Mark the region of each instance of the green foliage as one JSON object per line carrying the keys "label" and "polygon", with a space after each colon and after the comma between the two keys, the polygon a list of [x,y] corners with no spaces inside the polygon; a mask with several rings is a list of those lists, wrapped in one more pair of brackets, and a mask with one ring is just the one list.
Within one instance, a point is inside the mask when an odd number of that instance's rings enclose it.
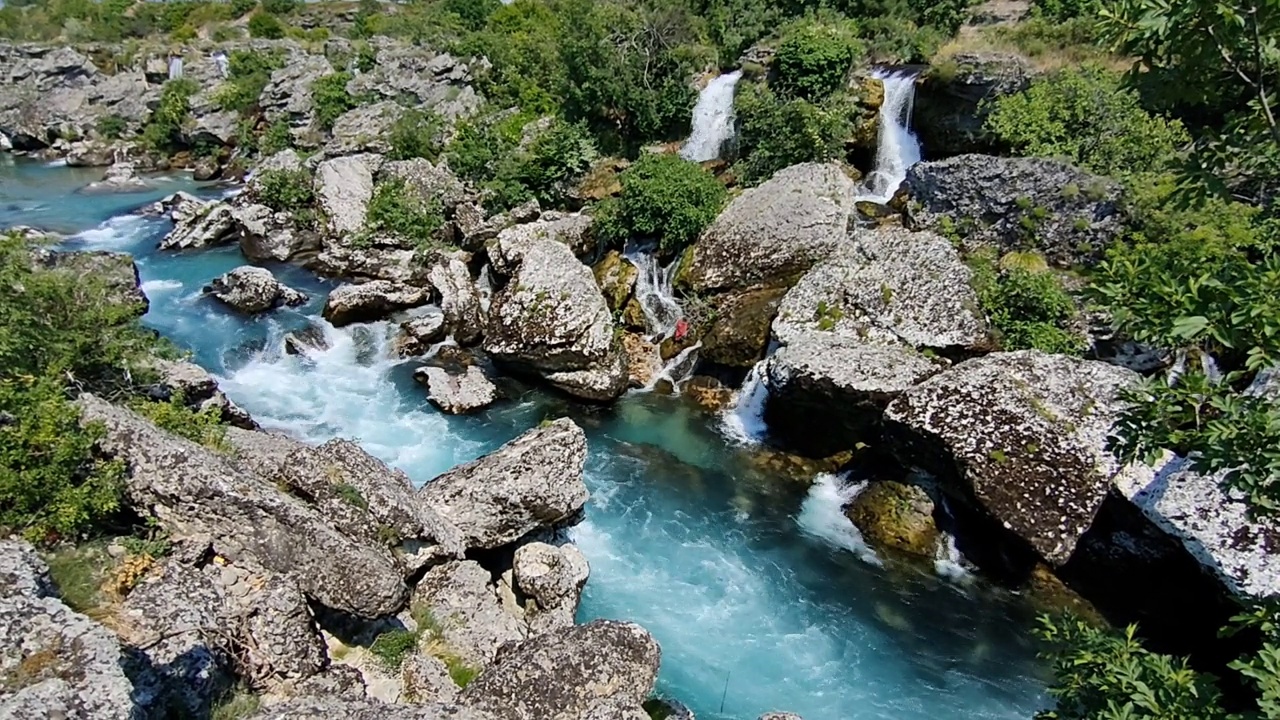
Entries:
{"label": "green foliage", "polygon": [[43,556],[60,599],[74,611],[87,614],[102,604],[101,588],[112,559],[106,551],[104,542],[99,540],[81,543],[77,545],[61,544]]}
{"label": "green foliage", "polygon": [[230,448],[225,439],[226,428],[222,423],[221,410],[212,407],[196,411],[186,405],[181,393],[174,393],[167,402],[155,402],[144,400],[138,400],[132,403],[132,409],[147,418],[162,430],[222,452],[228,452]]}
{"label": "green foliage", "polygon": [[1084,348],[1084,340],[1070,328],[1076,314],[1075,303],[1051,272],[1040,269],[1021,257],[1009,262],[996,263],[994,253],[977,253],[969,260],[973,273],[973,284],[984,312],[999,335],[1001,347],[1006,350],[1035,349],[1050,353],[1079,354]]}
{"label": "green foliage", "polygon": [[471,31],[479,31],[484,27],[488,19],[503,4],[498,0],[443,0],[442,5],[444,10],[457,16],[465,28]]}
{"label": "green foliage", "polygon": [[260,10],[252,15],[248,23],[248,29],[251,37],[258,39],[282,39],[285,34],[285,27],[274,14]]}
{"label": "green foliage", "polygon": [[523,152],[518,154],[509,171],[512,179],[524,187],[545,206],[552,206],[561,202],[571,183],[579,178],[589,169],[597,154],[594,142],[584,126],[555,119],[548,127],[537,135]]}
{"label": "green foliage", "polygon": [[746,184],[753,185],[765,180],[780,169],[802,162],[831,160],[843,156],[845,140],[851,133],[848,109],[844,107],[840,97],[836,97],[819,106],[802,99],[783,100],[763,85],[750,85],[739,90],[735,103],[739,126],[739,151],[743,158],[734,168],[739,179]]}
{"label": "green foliage", "polygon": [[278,16],[283,16],[291,13],[301,6],[301,0],[261,0],[262,9],[266,12]]}
{"label": "green foliage", "polygon": [[96,124],[96,131],[104,138],[113,140],[121,137],[127,128],[127,124],[122,116],[111,114],[100,117]]}
{"label": "green foliage", "polygon": [[490,15],[484,29],[463,45],[466,52],[487,57],[493,65],[492,69],[480,78],[479,89],[498,107],[518,107],[531,114],[557,113],[563,101],[563,89],[567,81],[565,67],[559,48],[560,19],[548,4],[531,0],[519,0],[498,8]]}
{"label": "green foliage", "polygon": [[276,211],[294,211],[311,205],[314,200],[314,192],[311,174],[305,170],[268,170],[259,174],[254,180],[258,201]]}
{"label": "green foliage", "polygon": [[231,0],[230,5],[231,14],[235,18],[241,17],[258,6],[257,0]]}
{"label": "green foliage", "polygon": [[167,81],[162,88],[158,103],[143,129],[142,138],[144,144],[153,151],[162,152],[170,151],[181,141],[183,128],[188,119],[190,110],[189,100],[199,89],[195,82],[186,78]]}
{"label": "green foliage", "polygon": [[453,654],[447,654],[442,658],[451,679],[459,689],[464,689],[480,674],[481,668],[471,664]]}
{"label": "green foliage", "polygon": [[293,140],[291,130],[287,122],[283,120],[278,120],[267,127],[260,139],[258,147],[263,156],[270,156],[292,147]]}
{"label": "green foliage", "polygon": [[390,147],[389,157],[394,160],[406,160],[416,158],[423,158],[433,162],[439,157],[444,123],[440,116],[432,112],[415,109],[409,109],[393,124],[388,135],[388,143]]}
{"label": "green foliage", "polygon": [[334,486],[334,491],[340,500],[352,506],[361,509],[368,509],[369,505],[368,502],[358,488],[347,483],[339,483]]}
{"label": "green foliage", "polygon": [[621,175],[622,192],[615,207],[597,219],[601,236],[616,241],[622,241],[629,237],[657,242],[663,254],[674,255],[696,240],[702,230],[714,220],[723,206],[727,193],[723,185],[701,166],[674,155],[650,154],[644,156]]}
{"label": "green foliage", "polygon": [[1179,149],[1190,140],[1181,123],[1151,115],[1142,108],[1137,93],[1121,87],[1119,77],[1097,68],[1064,70],[1036,80],[1023,92],[1001,97],[995,102],[986,121],[986,129],[1020,155],[1063,157],[1094,172],[1111,175],[1156,171],[1169,166],[1176,160]]}
{"label": "green foliage", "polygon": [[262,91],[268,83],[273,71],[284,66],[284,56],[278,52],[261,52],[248,49],[234,50],[228,57],[228,81],[219,89],[215,101],[225,110],[245,113],[256,106]]}
{"label": "green foliage", "polygon": [[1032,12],[1034,16],[1047,19],[1056,22],[1062,22],[1080,18],[1094,18],[1099,10],[1099,0],[1035,0],[1032,6]]}
{"label": "green foliage", "polygon": [[352,76],[346,72],[338,72],[316,79],[311,86],[316,120],[321,128],[330,129],[336,119],[349,110],[357,106],[357,100],[346,90]]}
{"label": "green foliage", "polygon": [[388,670],[394,670],[398,669],[403,665],[404,661],[417,647],[421,636],[419,632],[404,630],[392,630],[380,634],[369,647],[370,652],[376,656]]}
{"label": "green foliage", "polygon": [[213,706],[211,710],[210,720],[245,720],[257,714],[261,704],[260,697],[249,688],[242,685],[237,685],[224,693]]}
{"label": "green foliage", "polygon": [[546,207],[560,204],[573,182],[582,176],[597,156],[596,148],[585,126],[557,119],[543,124],[524,114],[500,118],[490,117],[460,124],[446,151],[450,167],[461,176],[486,191],[486,205],[499,209],[508,209],[535,197]]}
{"label": "green foliage", "polygon": [[424,198],[409,190],[402,180],[388,180],[378,184],[375,188],[367,209],[366,226],[369,233],[385,233],[413,240],[424,247],[436,241],[438,232],[444,223],[443,211],[439,198]]}
{"label": "green foliage", "polygon": [[856,29],[851,22],[832,24],[806,20],[796,24],[785,33],[783,42],[778,47],[773,66],[777,74],[777,84],[784,94],[812,101],[821,101],[846,85],[848,74],[854,61],[862,52],[856,38]]}

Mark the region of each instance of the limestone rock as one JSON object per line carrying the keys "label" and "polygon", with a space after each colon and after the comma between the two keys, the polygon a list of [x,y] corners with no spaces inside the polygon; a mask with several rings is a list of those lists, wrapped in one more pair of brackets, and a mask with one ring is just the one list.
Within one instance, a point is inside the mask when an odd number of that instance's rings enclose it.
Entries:
{"label": "limestone rock", "polygon": [[241,266],[213,280],[204,290],[224,303],[243,313],[252,314],[266,311],[281,305],[288,306],[297,306],[307,303],[308,296],[279,282],[268,269],[251,266]]}
{"label": "limestone rock", "polygon": [[103,251],[51,251],[38,248],[32,251],[33,262],[39,267],[49,271],[67,274],[77,278],[92,278],[104,284],[108,292],[107,300],[132,308],[138,316],[144,315],[149,306],[149,302],[141,287],[137,266],[129,254]]}
{"label": "limestone rock", "polygon": [[402,608],[407,595],[400,568],[387,550],[362,543],[338,531],[324,515],[300,499],[281,491],[276,484],[220,453],[162,431],[138,415],[86,394],[78,400],[84,423],[101,422],[105,434],[98,443],[103,451],[124,461],[129,469],[124,491],[132,507],[145,508],[176,536],[198,531],[216,539],[215,550],[229,559],[243,558],[273,572],[292,574],[309,597],[325,606],[363,617],[378,617]]}
{"label": "limestone rock", "polygon": [[1000,149],[983,127],[991,104],[1000,97],[1020,92],[1028,87],[1036,72],[1027,59],[1017,54],[997,52],[963,52],[938,60],[934,70],[922,76],[915,99],[912,128],[930,153],[943,157],[967,153],[995,152]]}
{"label": "limestone rock", "polygon": [[526,630],[518,619],[503,608],[493,587],[490,573],[477,562],[466,560],[439,565],[428,570],[413,592],[413,607],[426,609],[438,625],[434,630],[448,651],[474,667],[483,667],[491,664],[503,643],[525,639]]}
{"label": "limestone rock", "polygon": [[1060,161],[1036,158],[1009,158],[981,155],[962,155],[943,160],[918,163],[908,170],[906,181],[906,216],[910,227],[954,234],[967,252],[982,247],[995,247],[1001,254],[1013,250],[1033,250],[1042,253],[1051,264],[1066,268],[1096,262],[1121,233],[1123,222],[1120,205],[1121,186],[1112,180],[1089,174]]}
{"label": "limestone rock", "polygon": [[331,138],[324,148],[325,154],[331,157],[367,153],[385,154],[391,150],[387,139],[394,124],[404,113],[403,107],[392,101],[384,101],[368,105],[362,105],[346,112],[335,120],[331,132]]}
{"label": "limestone rock", "polygon": [[444,662],[434,656],[419,652],[408,656],[401,668],[404,698],[413,703],[438,702],[450,702],[455,699],[459,691]]}
{"label": "limestone rock", "polygon": [[912,233],[898,226],[884,226],[873,229],[860,229],[846,243],[807,273],[783,298],[773,325],[773,336],[786,345],[810,333],[831,334],[861,342],[881,344],[903,344],[916,348],[982,350],[989,346],[987,325],[971,283],[971,272],[948,241],[932,233]]}
{"label": "limestone rock", "polygon": [[318,249],[320,244],[317,234],[311,229],[297,227],[289,213],[275,211],[264,205],[251,203],[232,205],[231,216],[237,227],[240,249],[248,260],[260,262],[284,262],[300,254]]}
{"label": "limestone rock", "polygon": [[413,105],[432,111],[451,121],[472,114],[480,107],[481,99],[472,86],[473,72],[471,65],[484,60],[468,62],[446,53],[439,53],[428,48],[383,38],[375,38],[376,59],[373,69],[354,78],[347,87],[353,95],[366,95],[399,102],[404,97],[414,98]]}
{"label": "limestone rock", "polygon": [[268,704],[248,719],[251,720],[333,720],[338,717],[344,720],[496,720],[493,716],[486,713],[453,705],[443,705],[434,703],[427,705],[394,705],[373,699],[346,699],[329,696],[313,696],[301,698],[295,698],[279,703]]}
{"label": "limestone rock", "polygon": [[765,379],[769,392],[765,408],[765,418],[772,434],[798,450],[814,457],[825,457],[854,447],[859,442],[871,440],[877,434],[884,409],[893,399],[943,368],[911,349],[901,346],[867,344],[824,333],[814,333],[776,351],[767,363]]}
{"label": "limestone rock", "polygon": [[1031,351],[997,353],[962,363],[902,393],[885,411],[890,448],[905,464],[920,467],[939,479],[943,490],[969,494],[1004,526],[1022,538],[1050,563],[1059,566],[1068,559],[1081,535],[1088,529],[1113,479],[1123,470],[1107,449],[1106,439],[1120,408],[1119,390],[1138,379],[1133,372],[1108,364]]}
{"label": "limestone rock", "polygon": [[373,174],[377,156],[345,156],[322,161],[316,168],[315,191],[317,203],[327,218],[329,233],[339,237],[359,232],[364,228],[367,207],[374,190]]}
{"label": "limestone rock", "polygon": [[420,500],[463,531],[466,549],[494,549],[516,541],[536,530],[556,527],[574,522],[588,498],[588,492],[582,478],[587,443],[583,431],[570,420],[560,419],[546,426],[531,430],[486,456],[450,471],[427,483],[419,492]]}
{"label": "limestone rock", "polygon": [[293,579],[279,575],[270,575],[238,602],[246,615],[245,632],[253,640],[252,647],[248,652],[249,663],[256,675],[286,679],[307,678],[319,672],[329,662],[326,649],[313,620],[306,599]]}
{"label": "limestone rock", "polygon": [[643,388],[648,387],[657,380],[663,369],[663,361],[660,355],[658,347],[638,333],[625,333],[621,340],[628,360],[627,373],[630,386]]}
{"label": "limestone rock", "polygon": [[228,243],[235,237],[236,223],[231,206],[225,202],[214,201],[197,207],[188,203],[173,209],[174,228],[159,243],[160,250],[181,250],[200,249]]}
{"label": "limestone rock", "polygon": [[428,399],[446,414],[466,414],[482,409],[493,403],[498,397],[497,389],[480,368],[473,365],[458,373],[452,373],[440,367],[424,367],[415,372],[415,377],[424,382],[428,389]]}
{"label": "limestone rock", "polygon": [[448,167],[444,162],[436,164],[421,158],[414,159],[388,162],[380,169],[379,180],[392,179],[401,181],[410,197],[423,201],[439,201],[447,214],[469,197],[465,185]]}
{"label": "limestone rock", "polygon": [[660,652],[657,642],[642,628],[633,624],[598,619],[585,625],[572,626],[537,636],[502,654],[498,661],[467,686],[459,697],[461,704],[490,713],[499,720],[575,720],[603,701],[640,706],[652,691],[659,666]]}
{"label": "limestone rock", "polygon": [[517,549],[513,559],[514,585],[532,601],[532,607],[526,607],[527,619],[531,635],[572,626],[590,570],[586,557],[571,543],[559,547],[539,542],[524,544]]}
{"label": "limestone rock", "polygon": [[360,284],[345,284],[332,291],[329,295],[322,313],[324,318],[336,326],[379,320],[392,312],[425,304],[429,299],[429,292],[422,288],[399,285],[387,280],[374,280]]}
{"label": "limestone rock", "polygon": [[855,183],[835,164],[804,163],[781,170],[766,182],[737,196],[687,252],[676,281],[691,290],[702,293],[744,288],[758,284],[780,285],[798,276],[847,240],[847,225],[854,208]]}
{"label": "limestone rock", "polygon": [[314,115],[314,102],[312,90],[315,81],[334,72],[329,62],[323,56],[302,54],[294,57],[280,69],[274,71],[259,97],[259,104],[268,122],[284,121],[294,128],[302,128],[310,123]]}
{"label": "limestone rock", "polygon": [[84,188],[84,192],[106,192],[125,193],[146,191],[151,188],[147,183],[136,175],[136,169],[132,162],[124,161],[115,161],[108,168],[104,175],[102,180],[90,184]]}
{"label": "limestone rock", "polygon": [[636,266],[624,259],[620,253],[615,250],[609,252],[593,268],[593,274],[611,312],[616,313],[620,312],[632,295],[638,273]]}
{"label": "limestone rock", "polygon": [[856,496],[845,512],[866,540],[876,546],[889,547],[919,556],[933,558],[936,550],[939,534],[932,517],[934,505],[927,492],[918,485],[900,483],[895,481],[873,481]]}
{"label": "limestone rock", "polygon": [[216,381],[203,367],[187,361],[173,361],[155,358],[150,361],[151,366],[160,376],[158,399],[167,401],[173,393],[181,393],[183,400],[188,407],[194,410],[215,409],[220,412],[223,421],[240,428],[255,429],[256,425],[248,413],[231,402],[220,389]]}
{"label": "limestone rock", "polygon": [[702,347],[699,351],[699,359],[729,367],[750,368],[763,358],[768,347],[770,338],[770,329],[785,289],[766,287],[727,295],[716,304],[716,319],[702,337]]}
{"label": "limestone rock", "polygon": [[471,345],[479,340],[484,328],[484,319],[480,296],[464,262],[454,257],[440,256],[427,274],[429,281],[440,297],[440,305],[448,332],[459,345]]}
{"label": "limestone rock", "polygon": [[589,400],[611,400],[625,391],[627,382],[625,361],[619,344],[614,340],[612,316],[589,268],[577,260],[567,245],[544,236],[537,223],[504,229],[489,250],[493,270],[511,278],[492,298],[483,349],[496,359],[532,369],[566,392]]}
{"label": "limestone rock", "polygon": [[445,339],[447,332],[444,315],[437,312],[430,312],[431,308],[421,308],[427,312],[415,314],[400,324],[400,331],[395,343],[398,354],[403,358],[425,354],[435,344]]}
{"label": "limestone rock", "polygon": [[398,247],[401,241],[393,238],[374,238],[374,243],[367,247],[357,247],[341,243],[329,243],[317,256],[306,263],[305,267],[323,275],[344,278],[356,278],[389,281],[393,283],[421,286],[429,285],[428,275],[429,267],[423,264],[416,250]]}

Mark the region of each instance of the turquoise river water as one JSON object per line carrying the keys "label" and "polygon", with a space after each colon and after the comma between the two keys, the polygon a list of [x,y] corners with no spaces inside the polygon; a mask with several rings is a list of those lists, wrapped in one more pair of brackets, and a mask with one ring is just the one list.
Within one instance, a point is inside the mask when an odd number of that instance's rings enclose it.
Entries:
{"label": "turquoise river water", "polygon": [[[839,511],[846,492],[829,476],[809,487],[761,472],[750,461],[750,452],[727,440],[717,423],[678,398],[633,392],[610,408],[584,408],[534,390],[471,418],[447,416],[435,411],[411,377],[414,362],[393,360],[387,351],[386,324],[334,329],[318,317],[328,282],[288,266],[272,267],[284,281],[312,293],[308,306],[251,319],[230,314],[199,294],[207,281],[244,262],[236,247],[188,254],[159,253],[155,247],[167,223],[130,215],[138,207],[181,188],[216,195],[219,188],[197,188],[186,175],[154,179],[155,192],[107,195],[78,193],[102,172],[0,158],[0,227],[22,224],[68,233],[71,249],[106,249],[134,253],[152,305],[145,322],[187,349],[219,379],[225,391],[263,424],[317,442],[336,436],[352,438],[420,483],[497,447],[550,415],[570,414],[587,429],[590,448],[586,478],[592,494],[585,521],[571,532],[592,565],[580,616],[628,619],[644,624],[661,643],[663,658],[658,691],[685,702],[702,719],[754,720],[762,711],[789,710],[809,720],[1027,719],[1044,704],[1043,673],[1028,633],[1034,613],[1022,600],[965,575],[880,561]],[[282,334],[318,322],[328,335],[332,347],[309,360],[281,353]]]}

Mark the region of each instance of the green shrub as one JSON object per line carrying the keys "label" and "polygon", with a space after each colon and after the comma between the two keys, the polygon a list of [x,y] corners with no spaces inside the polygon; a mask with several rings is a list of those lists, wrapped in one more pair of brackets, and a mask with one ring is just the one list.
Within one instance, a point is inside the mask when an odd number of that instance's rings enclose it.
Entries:
{"label": "green shrub", "polygon": [[98,134],[107,139],[119,139],[123,134],[127,128],[127,123],[121,116],[112,114],[103,116],[99,118],[96,124],[96,130]]}
{"label": "green shrub", "polygon": [[265,156],[269,156],[290,148],[293,142],[291,129],[286,121],[278,120],[267,127],[263,133],[259,142],[260,152]]}
{"label": "green shrub", "polygon": [[421,246],[425,247],[436,241],[437,233],[444,223],[443,210],[439,199],[435,197],[424,199],[409,191],[402,180],[388,180],[378,184],[368,205],[366,217],[366,228],[369,233],[386,233],[415,241]]}
{"label": "green shrub", "polygon": [[556,120],[530,143],[527,150],[517,158],[514,171],[515,179],[526,188],[545,206],[554,206],[561,202],[571,183],[581,177],[589,168],[598,155],[593,140],[584,125]]}
{"label": "green shrub", "polygon": [[321,128],[330,129],[336,119],[349,110],[357,106],[356,99],[346,90],[352,76],[346,72],[338,72],[316,79],[311,86],[316,120]]}
{"label": "green shrub", "polygon": [[414,652],[418,645],[421,633],[407,630],[392,630],[380,634],[369,647],[370,652],[376,656],[388,670],[398,670],[403,664],[405,659]]}
{"label": "green shrub", "polygon": [[973,275],[973,283],[981,305],[992,325],[999,332],[1001,348],[1006,350],[1035,349],[1050,353],[1078,354],[1084,350],[1084,340],[1070,328],[1076,314],[1075,303],[1052,272],[1040,269],[1021,257],[1018,262],[995,263],[994,253],[978,253],[970,258]]}
{"label": "green shrub", "polygon": [[265,39],[282,39],[285,34],[285,28],[276,16],[260,9],[252,15],[248,23],[249,34],[252,38]]}
{"label": "green shrub", "polygon": [[112,562],[111,556],[107,553],[105,541],[95,540],[74,545],[62,544],[43,554],[59,598],[74,611],[84,614],[90,614],[103,603],[101,589]]}
{"label": "green shrub", "polygon": [[213,407],[197,411],[187,407],[181,393],[174,393],[167,402],[154,402],[146,400],[137,400],[130,406],[137,412],[147,418],[162,430],[222,452],[230,451],[230,447],[225,440],[226,428],[222,423],[221,411]]}
{"label": "green shrub", "polygon": [[780,169],[803,162],[832,160],[843,156],[845,143],[852,131],[849,119],[851,112],[842,105],[840,96],[833,98],[820,106],[801,99],[784,100],[762,85],[750,85],[740,90],[736,99],[736,110],[740,129],[738,141],[741,160],[733,167],[742,183],[753,185],[766,180]]}
{"label": "green shrub", "polygon": [[442,659],[452,680],[459,689],[464,689],[480,674],[481,669],[452,654],[447,654]]}
{"label": "green shrub", "polygon": [[339,483],[334,486],[334,491],[342,501],[354,507],[367,510],[369,506],[368,502],[358,488],[347,483]]}
{"label": "green shrub", "polygon": [[776,70],[779,88],[786,94],[811,101],[821,101],[844,86],[853,63],[861,52],[852,23],[829,24],[806,19],[786,31],[783,42],[778,47],[772,67]]}
{"label": "green shrub", "polygon": [[261,173],[254,179],[258,201],[276,211],[295,211],[311,205],[314,200],[314,192],[311,174],[305,170],[268,170]]}
{"label": "green shrub", "polygon": [[621,174],[622,191],[615,207],[599,219],[599,232],[606,238],[617,241],[629,237],[657,241],[664,255],[674,255],[696,240],[702,230],[715,219],[725,202],[727,191],[717,179],[699,165],[674,155],[649,153]]}
{"label": "green shrub", "polygon": [[181,43],[193,40],[198,36],[197,29],[189,25],[184,25],[174,30],[170,35],[170,39],[175,42]]}
{"label": "green shrub", "polygon": [[172,150],[181,140],[183,129],[190,112],[189,100],[199,89],[195,82],[186,78],[167,81],[162,88],[158,103],[144,127],[142,135],[144,144],[153,151],[164,152]]}
{"label": "green shrub", "polygon": [[503,5],[499,0],[443,0],[443,9],[458,16],[464,27],[471,31],[478,31],[484,27],[490,15]]}
{"label": "green shrub", "polygon": [[224,693],[214,704],[211,710],[210,720],[246,720],[256,715],[261,705],[261,698],[249,688],[243,685],[237,685]]}
{"label": "green shrub", "polygon": [[387,156],[394,160],[406,160],[416,158],[423,158],[433,162],[437,160],[441,152],[441,138],[444,126],[443,118],[432,112],[409,108],[392,126],[388,135],[389,152]]}
{"label": "green shrub", "polygon": [[1180,148],[1190,141],[1181,123],[1151,115],[1142,108],[1135,92],[1121,87],[1119,77],[1097,68],[1067,69],[1036,80],[1027,90],[997,99],[985,123],[986,129],[1018,154],[1067,158],[1078,165],[1100,174],[1121,175],[1137,171],[1148,172],[1167,167],[1176,159]]}
{"label": "green shrub", "polygon": [[241,17],[258,6],[257,0],[231,0],[230,5],[231,13],[235,19]]}
{"label": "green shrub", "polygon": [[261,0],[262,9],[266,12],[278,16],[288,15],[297,9],[301,4],[301,0]]}
{"label": "green shrub", "polygon": [[1056,22],[1062,22],[1078,18],[1093,19],[1100,8],[1099,0],[1036,0],[1032,5],[1032,13],[1035,17],[1047,19]]}
{"label": "green shrub", "polygon": [[219,89],[215,101],[225,110],[245,113],[257,106],[261,92],[269,82],[272,72],[284,66],[284,55],[279,52],[261,52],[245,49],[233,51],[228,58],[228,81]]}

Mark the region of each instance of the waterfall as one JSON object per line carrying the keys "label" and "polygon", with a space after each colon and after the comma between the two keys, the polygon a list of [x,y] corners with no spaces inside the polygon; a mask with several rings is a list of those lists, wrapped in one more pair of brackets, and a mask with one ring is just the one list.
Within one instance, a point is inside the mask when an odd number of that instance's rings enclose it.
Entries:
{"label": "waterfall", "polygon": [[183,58],[174,56],[170,58],[168,69],[168,80],[176,80],[183,77]]}
{"label": "waterfall", "polygon": [[882,81],[884,88],[884,99],[879,111],[878,144],[874,170],[868,174],[860,191],[859,199],[887,203],[892,197],[906,176],[907,168],[921,160],[921,150],[918,139],[910,129],[917,73],[898,71],[877,71],[874,76]]}
{"label": "waterfall", "polygon": [[818,539],[834,547],[851,552],[863,561],[877,566],[882,564],[878,556],[865,542],[859,530],[845,514],[844,510],[867,485],[866,481],[850,484],[846,474],[821,473],[816,478],[801,506],[797,521],[800,530],[805,534]]}
{"label": "waterfall", "polygon": [[953,582],[967,582],[973,578],[964,564],[963,557],[957,547],[955,537],[949,533],[943,531],[939,533],[935,554],[934,567],[938,576]]}
{"label": "waterfall", "polygon": [[724,142],[732,138],[734,131],[734,119],[733,104],[735,88],[743,72],[739,70],[715,78],[702,90],[693,111],[691,135],[681,148],[680,155],[690,161],[701,162],[719,159]]}
{"label": "waterfall", "polygon": [[768,397],[768,388],[766,380],[766,369],[768,361],[767,357],[754,366],[735,395],[731,407],[726,410],[722,419],[722,428],[730,441],[745,445],[757,444],[765,435],[767,426],[763,416]]}
{"label": "waterfall", "polygon": [[672,284],[677,262],[674,261],[665,268],[661,267],[655,255],[651,252],[630,249],[623,257],[638,269],[634,294],[644,313],[647,329],[651,337],[660,341],[671,335],[683,314],[683,309],[675,299]]}
{"label": "waterfall", "polygon": [[651,390],[655,388],[660,381],[665,380],[670,383],[675,393],[679,393],[681,383],[689,378],[697,364],[696,352],[701,348],[701,342],[698,342],[682,350],[668,361],[660,371],[656,373],[644,389]]}

